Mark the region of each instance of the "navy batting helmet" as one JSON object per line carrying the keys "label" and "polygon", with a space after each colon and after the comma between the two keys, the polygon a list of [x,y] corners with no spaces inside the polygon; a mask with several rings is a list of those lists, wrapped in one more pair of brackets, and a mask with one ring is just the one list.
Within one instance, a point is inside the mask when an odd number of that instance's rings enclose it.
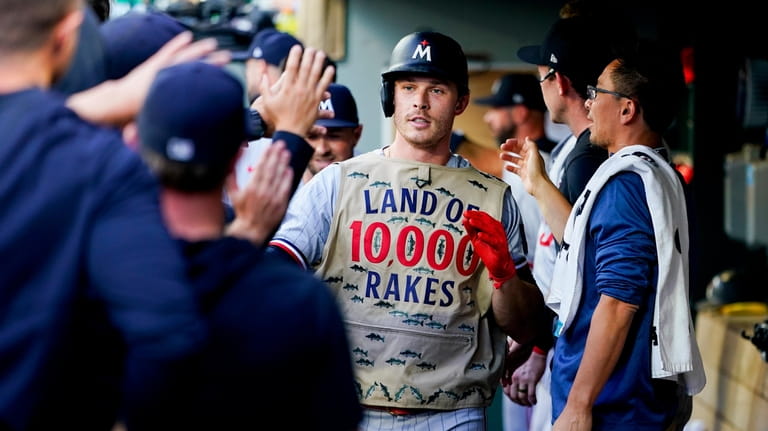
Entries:
{"label": "navy batting helmet", "polygon": [[401,75],[421,74],[445,79],[455,83],[460,95],[468,94],[468,70],[466,58],[460,45],[453,39],[443,34],[435,32],[416,32],[405,36],[397,44],[392,52],[389,69],[382,73],[381,102],[385,116],[390,117],[394,112],[394,93],[393,82]]}

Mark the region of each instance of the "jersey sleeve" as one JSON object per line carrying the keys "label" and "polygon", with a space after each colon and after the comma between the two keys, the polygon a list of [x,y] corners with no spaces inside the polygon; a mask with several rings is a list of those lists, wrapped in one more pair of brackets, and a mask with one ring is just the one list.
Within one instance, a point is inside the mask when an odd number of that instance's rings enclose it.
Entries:
{"label": "jersey sleeve", "polygon": [[527,260],[524,247],[523,248],[524,234],[522,230],[522,218],[517,204],[512,195],[510,188],[508,186],[504,194],[504,200],[502,212],[502,218],[501,223],[505,226],[507,235],[507,241],[509,245],[509,251],[512,258],[515,263],[516,268],[527,266]]}
{"label": "jersey sleeve", "polygon": [[589,231],[596,248],[595,259],[597,288],[599,292],[630,304],[640,305],[647,294],[647,288],[656,282],[648,279],[654,272],[657,259],[654,232],[649,210],[646,203],[644,186],[640,177],[633,173],[620,173],[607,182],[597,197],[590,216]]}
{"label": "jersey sleeve", "polygon": [[[331,226],[340,179],[340,169],[338,165],[332,164],[321,171],[307,183],[298,189],[290,203],[283,221],[278,230],[269,244],[270,251],[280,250],[289,256],[303,267],[309,269],[320,261]],[[313,223],[306,223],[311,219]]]}

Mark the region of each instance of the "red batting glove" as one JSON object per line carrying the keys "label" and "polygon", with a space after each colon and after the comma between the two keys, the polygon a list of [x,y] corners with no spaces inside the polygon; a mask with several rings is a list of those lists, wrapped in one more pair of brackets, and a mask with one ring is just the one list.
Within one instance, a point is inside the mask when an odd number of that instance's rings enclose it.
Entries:
{"label": "red batting glove", "polygon": [[500,288],[502,284],[516,275],[516,268],[510,255],[505,230],[502,224],[485,212],[476,210],[466,210],[464,214],[463,224],[466,229],[475,251],[488,269],[495,288]]}

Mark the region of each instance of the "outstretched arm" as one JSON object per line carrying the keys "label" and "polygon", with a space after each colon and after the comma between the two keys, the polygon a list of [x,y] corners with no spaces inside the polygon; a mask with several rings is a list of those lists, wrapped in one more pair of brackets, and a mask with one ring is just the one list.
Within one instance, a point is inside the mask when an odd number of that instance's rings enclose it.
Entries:
{"label": "outstretched arm", "polygon": [[222,65],[229,61],[229,53],[215,50],[217,46],[215,39],[205,39],[192,43],[192,32],[184,32],[173,38],[156,53],[121,79],[106,81],[87,90],[71,95],[67,100],[67,106],[85,120],[102,125],[120,127],[124,126],[133,120],[143,104],[152,82],[158,71],[166,67],[183,62],[196,60],[206,57],[206,61]]}
{"label": "outstretched arm", "polygon": [[506,162],[505,169],[518,175],[521,179],[528,193],[536,199],[542,215],[558,242],[562,242],[563,232],[572,207],[565,197],[559,191],[546,174],[544,166],[544,161],[534,141],[527,138],[523,141],[516,139],[509,139],[501,145],[502,153],[500,157]]}
{"label": "outstretched arm", "polygon": [[261,83],[261,96],[254,101],[252,108],[258,111],[264,123],[267,136],[273,136],[273,139],[284,139],[291,154],[291,167],[295,173],[291,189],[291,194],[295,191],[315,150],[304,140],[321,112],[319,108],[320,101],[328,97],[327,89],[331,82],[335,72],[333,66],[325,66],[325,54],[321,51],[311,48],[302,49],[300,45],[293,46],[286,61],[285,70],[277,82],[271,83],[265,73]]}

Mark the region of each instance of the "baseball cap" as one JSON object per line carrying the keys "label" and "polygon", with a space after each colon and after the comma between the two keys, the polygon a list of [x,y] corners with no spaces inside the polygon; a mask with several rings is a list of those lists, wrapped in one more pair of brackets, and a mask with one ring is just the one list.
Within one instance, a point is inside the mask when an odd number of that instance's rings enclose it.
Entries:
{"label": "baseball cap", "polygon": [[153,10],[144,12],[131,12],[109,20],[101,24],[100,31],[105,44],[107,79],[119,79],[153,55],[164,45],[174,37],[188,29],[183,24],[168,14]]}
{"label": "baseball cap", "polygon": [[249,58],[262,59],[269,64],[276,66],[282,66],[283,61],[287,58],[291,48],[297,44],[303,46],[301,42],[293,36],[288,33],[282,32],[272,28],[267,28],[257,33],[254,37],[244,57],[242,53],[238,55],[233,56],[233,59],[243,61]]}
{"label": "baseball cap", "polygon": [[356,103],[349,89],[344,85],[332,83],[327,87],[330,94],[330,98],[320,102],[320,109],[329,110],[334,112],[334,118],[328,119],[318,119],[315,124],[327,127],[357,127],[359,123],[358,113]]}
{"label": "baseball cap", "polygon": [[547,66],[567,76],[582,95],[586,95],[586,86],[594,84],[605,67],[614,58],[614,54],[611,43],[604,33],[604,28],[596,18],[589,16],[576,16],[568,18],[561,18],[552,25],[541,45],[523,46],[517,52],[517,56],[525,62],[537,65]]}
{"label": "baseball cap", "polygon": [[487,97],[479,98],[474,100],[475,104],[497,107],[523,105],[531,109],[542,111],[546,110],[538,80],[533,75],[526,73],[516,73],[503,75],[495,81],[492,87],[492,94]]}
{"label": "baseball cap", "polygon": [[141,150],[150,150],[173,162],[210,165],[226,163],[235,155],[245,139],[245,108],[243,104],[243,87],[239,80],[223,68],[200,61],[195,61],[168,67],[158,73],[150,88],[147,98],[137,117]]}
{"label": "baseball cap", "polygon": [[77,47],[68,69],[52,86],[55,90],[68,95],[91,88],[107,80],[106,73],[106,56],[104,42],[99,32],[100,22],[92,8],[86,6],[83,21],[79,28],[79,34]]}

